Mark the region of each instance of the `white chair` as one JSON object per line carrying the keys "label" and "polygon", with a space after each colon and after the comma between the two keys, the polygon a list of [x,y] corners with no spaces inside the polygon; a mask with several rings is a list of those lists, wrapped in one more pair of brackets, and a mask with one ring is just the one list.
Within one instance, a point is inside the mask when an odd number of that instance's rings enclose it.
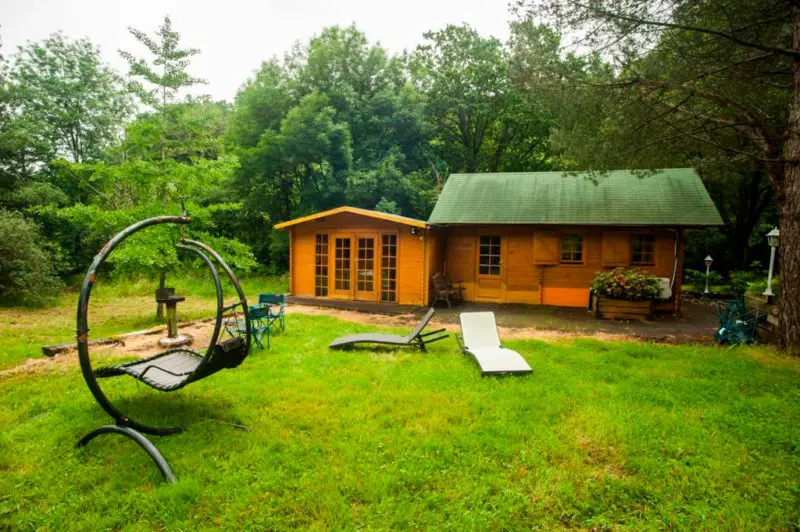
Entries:
{"label": "white chair", "polygon": [[490,312],[460,313],[461,336],[456,336],[463,353],[470,355],[478,364],[482,372],[482,376],[502,374],[525,374],[530,373],[532,369],[520,354],[512,350],[504,348],[501,344],[498,333],[494,314]]}

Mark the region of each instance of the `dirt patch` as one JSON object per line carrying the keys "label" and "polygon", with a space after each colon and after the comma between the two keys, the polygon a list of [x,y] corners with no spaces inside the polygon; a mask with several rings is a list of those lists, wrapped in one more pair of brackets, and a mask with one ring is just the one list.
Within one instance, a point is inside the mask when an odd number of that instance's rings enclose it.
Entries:
{"label": "dirt patch", "polygon": [[[166,331],[163,327],[138,334],[121,335],[115,338],[113,343],[91,348],[91,355],[99,359],[118,358],[134,356],[144,358],[159,353],[165,349],[158,344],[159,339],[165,336]],[[16,375],[37,373],[45,371],[57,371],[61,372],[74,371],[73,366],[78,365],[77,349],[73,347],[54,356],[30,359],[19,365],[0,371],[0,378],[8,377]],[[181,333],[191,335],[193,340],[189,347],[204,353],[213,331],[213,319],[186,323],[177,330]]]}
{"label": "dirt patch", "polygon": [[[350,310],[344,310],[325,307],[319,307],[303,305],[289,305],[287,309],[287,314],[323,315],[334,317],[342,320],[364,324],[391,327],[413,328],[418,322],[421,317],[412,313],[406,313],[393,315],[375,314]],[[531,327],[502,327],[498,328],[501,338],[520,339],[535,339],[549,341],[577,338],[592,338],[607,341],[644,341],[639,337],[628,334],[618,334],[599,331],[595,332],[581,332],[546,329]],[[443,328],[450,332],[460,332],[460,325],[434,318],[430,323],[429,328]]]}

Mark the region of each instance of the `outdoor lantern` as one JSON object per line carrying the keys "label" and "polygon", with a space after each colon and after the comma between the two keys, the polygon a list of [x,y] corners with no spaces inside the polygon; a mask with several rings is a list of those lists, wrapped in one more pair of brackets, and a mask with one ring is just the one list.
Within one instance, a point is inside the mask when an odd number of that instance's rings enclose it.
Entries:
{"label": "outdoor lantern", "polygon": [[713,262],[713,258],[709,255],[707,255],[707,256],[704,260],[704,262],[706,266],[706,280],[704,294],[708,294],[709,292],[709,278],[710,268]]}
{"label": "outdoor lantern", "polygon": [[770,247],[774,248],[778,247],[779,243],[780,236],[780,232],[776,227],[766,235],[768,244]]}
{"label": "outdoor lantern", "polygon": [[770,247],[770,261],[768,275],[767,286],[766,290],[761,294],[768,298],[774,296],[772,289],[772,282],[776,249],[779,245],[780,233],[777,226],[766,235],[768,244]]}

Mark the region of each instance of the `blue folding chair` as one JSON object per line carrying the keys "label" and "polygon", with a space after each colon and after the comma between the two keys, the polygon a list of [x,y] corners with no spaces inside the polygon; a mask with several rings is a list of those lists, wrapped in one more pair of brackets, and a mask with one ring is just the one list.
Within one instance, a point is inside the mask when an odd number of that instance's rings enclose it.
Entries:
{"label": "blue folding chair", "polygon": [[[278,319],[282,332],[285,330],[285,306],[286,306],[284,294],[278,294],[267,293],[259,295],[259,306],[264,307],[270,310],[268,317],[270,324]],[[273,310],[277,307],[277,311]]]}
{"label": "blue folding chair", "polygon": [[[258,345],[262,350],[264,347],[262,341],[265,334],[267,338],[267,348],[270,348],[270,327],[273,321],[269,319],[270,309],[267,307],[255,306],[251,306],[248,311],[251,327],[251,334],[253,341],[251,344],[251,350],[254,345]],[[243,336],[246,332],[246,325],[243,319],[227,320],[224,325],[226,332],[232,336]]]}

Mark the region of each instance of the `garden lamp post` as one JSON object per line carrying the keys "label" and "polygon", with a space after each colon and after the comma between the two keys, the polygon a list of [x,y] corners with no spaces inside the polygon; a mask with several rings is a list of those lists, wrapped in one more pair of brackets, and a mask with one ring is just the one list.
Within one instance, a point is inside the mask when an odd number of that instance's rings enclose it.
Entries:
{"label": "garden lamp post", "polygon": [[710,255],[706,255],[708,256],[704,259],[704,261],[706,268],[706,278],[704,294],[709,294],[709,278],[710,268],[713,262],[713,258]]}
{"label": "garden lamp post", "polygon": [[780,232],[776,227],[766,235],[768,244],[770,247],[770,261],[768,275],[767,286],[766,290],[761,294],[769,298],[775,295],[772,290],[772,282],[774,265],[776,249],[779,244]]}

